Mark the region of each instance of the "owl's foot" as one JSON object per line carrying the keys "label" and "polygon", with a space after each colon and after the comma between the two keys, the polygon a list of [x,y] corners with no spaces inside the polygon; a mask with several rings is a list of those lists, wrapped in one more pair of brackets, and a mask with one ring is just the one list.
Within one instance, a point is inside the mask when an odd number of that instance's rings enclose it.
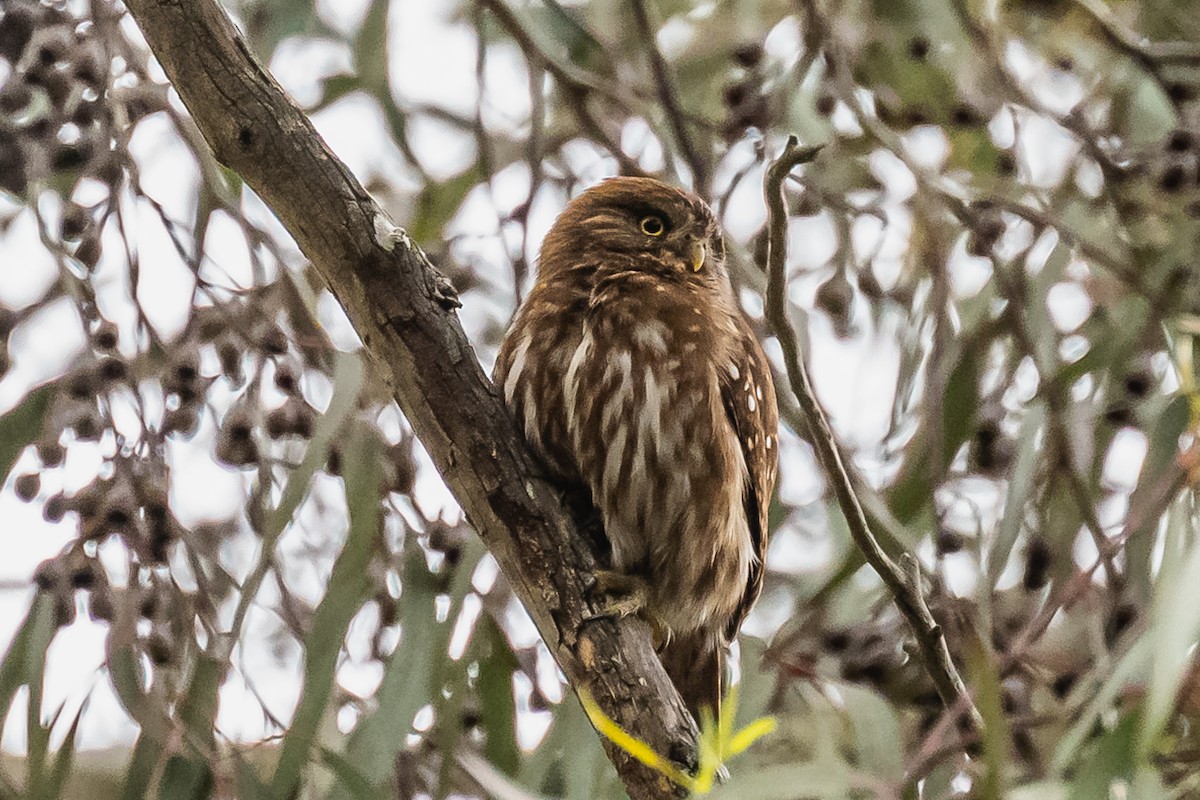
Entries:
{"label": "owl's foot", "polygon": [[644,577],[610,570],[597,570],[595,576],[594,591],[606,596],[606,600],[597,613],[593,614],[591,618],[602,618],[621,619],[641,612],[647,607],[649,596],[649,585]]}
{"label": "owl's foot", "polygon": [[648,603],[650,594],[649,584],[643,576],[608,570],[596,570],[595,577],[594,591],[607,596],[598,612],[591,615],[586,619],[620,619],[637,614],[651,625],[655,649],[660,648],[668,638],[668,630],[660,618],[650,610]]}

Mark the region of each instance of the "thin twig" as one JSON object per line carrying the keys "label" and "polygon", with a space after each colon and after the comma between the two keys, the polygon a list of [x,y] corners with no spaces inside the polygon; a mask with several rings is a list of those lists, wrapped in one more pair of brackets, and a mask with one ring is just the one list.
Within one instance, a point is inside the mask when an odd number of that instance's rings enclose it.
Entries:
{"label": "thin twig", "polygon": [[814,448],[830,482],[853,539],[890,591],[898,608],[912,628],[926,669],[946,707],[961,704],[977,729],[982,729],[982,720],[952,659],[942,628],[933,617],[920,592],[920,582],[905,574],[904,566],[912,573],[919,572],[919,565],[912,556],[905,557],[906,565],[898,565],[886,554],[871,530],[844,463],[836,438],[813,390],[804,360],[800,356],[795,332],[787,319],[785,267],[788,211],[782,183],[794,168],[813,159],[820,147],[802,148],[796,136],[791,136],[780,157],[769,165],[766,176],[769,239],[767,261],[768,280],[766,317],[782,348],[789,384],[804,413]]}
{"label": "thin twig", "polygon": [[[621,147],[591,110],[587,102],[588,95],[594,92],[603,92],[565,69],[541,49],[511,9],[501,0],[476,0],[478,4],[493,13],[503,29],[513,38],[532,68],[540,68],[549,73],[562,88],[565,100],[582,128],[596,141],[600,143],[619,162],[623,175],[645,175],[644,170]],[[617,100],[612,94],[604,93],[609,100]]]}
{"label": "thin twig", "polygon": [[665,58],[656,43],[654,31],[650,22],[645,0],[630,0],[638,32],[646,49],[655,81],[655,88],[673,135],[693,175],[693,187],[700,196],[708,198],[710,186],[710,174],[709,157],[698,148],[687,125],[675,85]]}
{"label": "thin twig", "polygon": [[1074,0],[1074,5],[1087,13],[1098,25],[1109,44],[1145,69],[1176,106],[1178,101],[1171,97],[1170,85],[1163,68],[1165,64],[1173,61],[1188,64],[1200,63],[1200,48],[1195,43],[1182,41],[1160,43],[1140,41],[1138,35],[1123,28],[1106,6],[1096,0]]}
{"label": "thin twig", "polygon": [[[1055,448],[1058,452],[1069,489],[1100,556],[1108,584],[1117,592],[1123,584],[1123,578],[1106,546],[1108,539],[1097,513],[1093,499],[1086,485],[1081,466],[1077,462],[1076,455],[1066,423],[1067,409],[1063,398],[1064,388],[1054,381],[1046,381],[1044,396],[1050,410],[1049,425]],[[1020,269],[1010,276],[1004,266],[993,258],[997,282],[1010,301],[1006,310],[1011,322],[1011,329],[1017,342],[1027,357],[1031,359],[1039,375],[1050,375],[1050,368],[1042,363],[1025,315]]]}

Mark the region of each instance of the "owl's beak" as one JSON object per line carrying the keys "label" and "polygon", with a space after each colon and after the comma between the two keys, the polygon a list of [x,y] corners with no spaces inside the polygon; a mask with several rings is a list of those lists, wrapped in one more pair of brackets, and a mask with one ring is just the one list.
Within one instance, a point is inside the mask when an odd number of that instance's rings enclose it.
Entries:
{"label": "owl's beak", "polygon": [[702,241],[697,241],[692,244],[691,257],[691,265],[694,272],[697,272],[701,270],[706,259],[707,251],[706,244]]}

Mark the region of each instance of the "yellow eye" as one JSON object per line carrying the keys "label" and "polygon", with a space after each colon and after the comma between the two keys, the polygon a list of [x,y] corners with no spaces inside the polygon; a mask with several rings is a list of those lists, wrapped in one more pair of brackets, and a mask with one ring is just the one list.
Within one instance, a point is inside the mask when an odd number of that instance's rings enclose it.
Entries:
{"label": "yellow eye", "polygon": [[640,227],[642,232],[647,235],[656,237],[662,235],[666,229],[663,221],[659,216],[651,215],[643,218],[640,223]]}

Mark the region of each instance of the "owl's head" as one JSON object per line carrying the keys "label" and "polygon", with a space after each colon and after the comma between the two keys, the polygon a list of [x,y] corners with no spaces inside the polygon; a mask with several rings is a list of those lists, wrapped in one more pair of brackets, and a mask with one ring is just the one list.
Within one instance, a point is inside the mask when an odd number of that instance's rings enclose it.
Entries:
{"label": "owl's head", "polygon": [[542,277],[580,271],[610,272],[628,270],[650,271],[662,275],[704,282],[726,283],[724,241],[715,217],[709,207],[697,196],[654,179],[638,177],[617,177],[603,181],[570,201],[546,237],[540,259],[539,272]]}

